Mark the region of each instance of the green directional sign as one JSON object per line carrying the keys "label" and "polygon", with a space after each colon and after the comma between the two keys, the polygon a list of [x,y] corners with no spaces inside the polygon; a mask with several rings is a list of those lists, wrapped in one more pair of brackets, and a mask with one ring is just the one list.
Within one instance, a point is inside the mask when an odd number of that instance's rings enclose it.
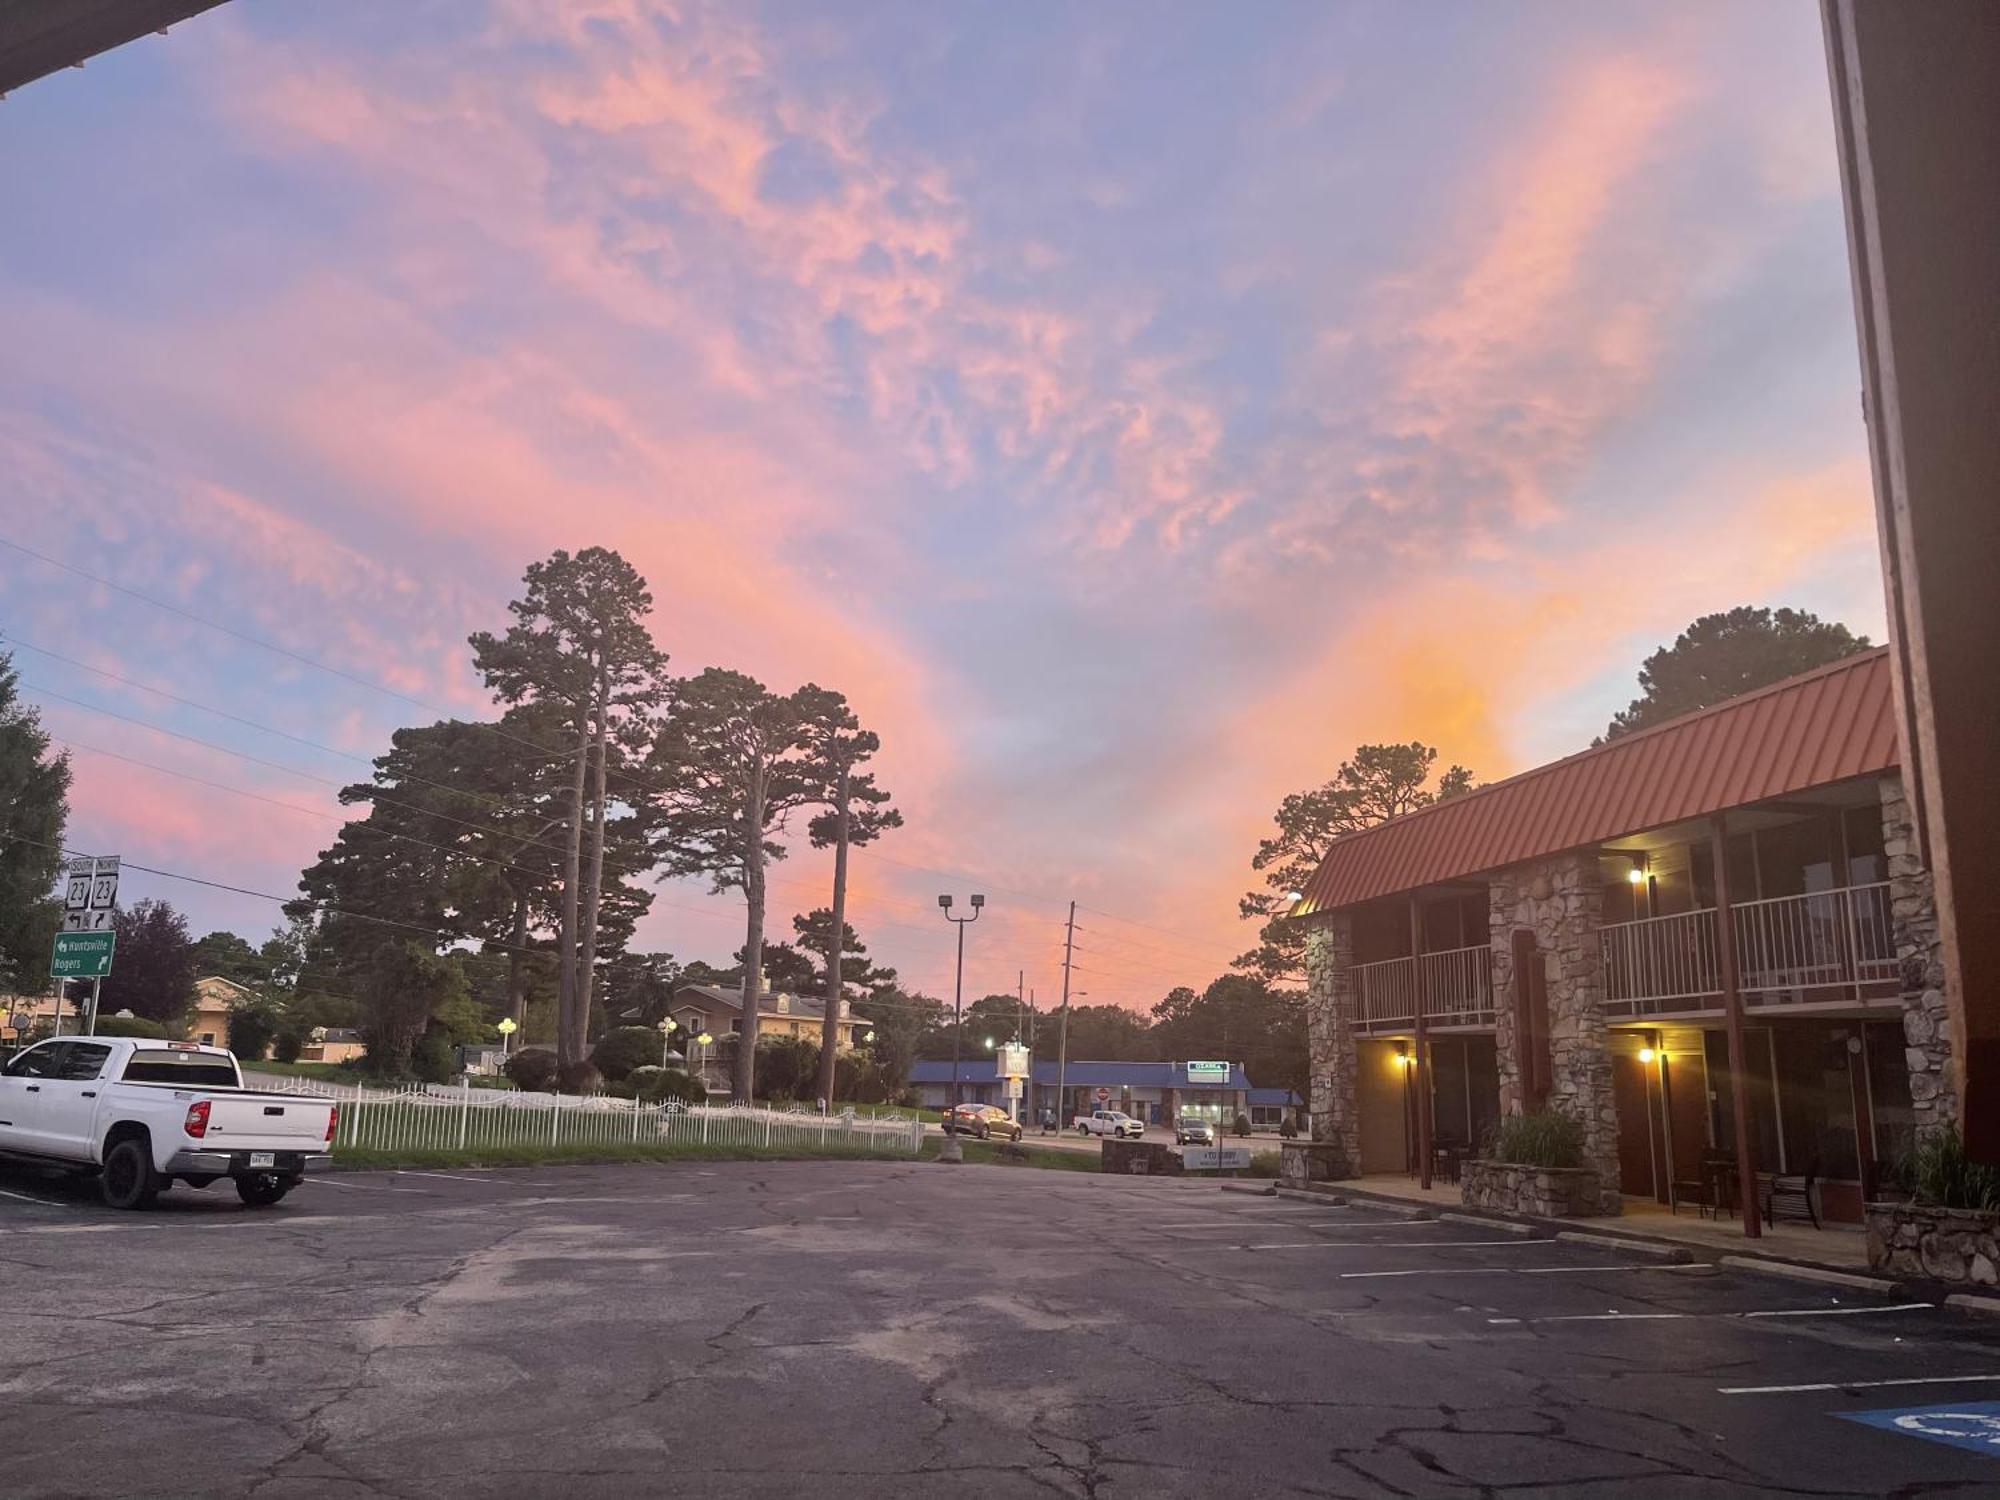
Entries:
{"label": "green directional sign", "polygon": [[116,934],[114,930],[84,932],[59,932],[55,938],[50,971],[51,976],[58,979],[90,979],[103,977],[111,971]]}

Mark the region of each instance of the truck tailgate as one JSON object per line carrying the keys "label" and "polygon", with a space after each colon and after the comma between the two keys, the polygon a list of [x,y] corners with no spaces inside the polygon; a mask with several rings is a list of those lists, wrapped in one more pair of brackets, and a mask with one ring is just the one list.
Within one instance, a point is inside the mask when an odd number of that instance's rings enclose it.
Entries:
{"label": "truck tailgate", "polygon": [[247,1092],[204,1095],[212,1103],[204,1142],[221,1149],[305,1149],[325,1144],[333,1101],[319,1101],[296,1095],[275,1095]]}

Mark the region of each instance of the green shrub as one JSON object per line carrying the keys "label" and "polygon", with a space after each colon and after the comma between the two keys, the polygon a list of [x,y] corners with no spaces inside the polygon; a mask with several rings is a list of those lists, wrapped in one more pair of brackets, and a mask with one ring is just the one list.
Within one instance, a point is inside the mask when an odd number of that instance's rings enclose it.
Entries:
{"label": "green shrub", "polygon": [[301,1055],[306,1039],[304,1030],[295,1024],[287,1023],[278,1030],[273,1043],[273,1060],[287,1064],[296,1063]]}
{"label": "green shrub", "polygon": [[558,1078],[562,1091],[581,1095],[599,1093],[604,1087],[603,1076],[594,1064],[585,1058],[558,1070]]}
{"label": "green shrub", "polygon": [[2000,1170],[1970,1160],[1957,1130],[1937,1132],[1920,1141],[1906,1162],[1905,1173],[1918,1202],[1943,1208],[1989,1211],[2000,1210]]}
{"label": "green shrub", "polygon": [[623,1080],[636,1069],[659,1062],[663,1049],[661,1034],[649,1027],[629,1026],[612,1029],[600,1039],[593,1051],[591,1060],[605,1080],[616,1083]]}
{"label": "green shrub", "polygon": [[554,1084],[558,1066],[557,1054],[551,1049],[532,1047],[520,1050],[509,1057],[505,1066],[506,1075],[521,1089],[529,1091],[546,1091]]}
{"label": "green shrub", "polygon": [[1275,1151],[1262,1151],[1253,1153],[1247,1175],[1254,1178],[1275,1178],[1279,1176],[1280,1153]]}
{"label": "green shrub", "polygon": [[1252,1126],[1248,1114],[1238,1113],[1235,1117],[1233,1124],[1234,1133],[1240,1137],[1249,1137],[1252,1133]]}
{"label": "green shrub", "polygon": [[107,1015],[98,1017],[94,1033],[100,1036],[138,1038],[157,1040],[168,1039],[167,1030],[161,1023],[141,1017],[122,1017],[114,1015]]}
{"label": "green shrub", "polygon": [[447,1035],[443,1030],[434,1028],[425,1032],[413,1046],[411,1054],[411,1071],[422,1082],[439,1083],[450,1082],[457,1074],[456,1057]]}
{"label": "green shrub", "polygon": [[1583,1164],[1584,1135],[1581,1123],[1567,1116],[1546,1111],[1503,1117],[1495,1128],[1489,1140],[1487,1155],[1493,1160],[1512,1164],[1548,1168],[1577,1168]]}
{"label": "green shrub", "polygon": [[279,1017],[274,1007],[263,1001],[237,1008],[231,1015],[228,1024],[228,1045],[241,1061],[261,1061],[272,1044],[279,1026]]}

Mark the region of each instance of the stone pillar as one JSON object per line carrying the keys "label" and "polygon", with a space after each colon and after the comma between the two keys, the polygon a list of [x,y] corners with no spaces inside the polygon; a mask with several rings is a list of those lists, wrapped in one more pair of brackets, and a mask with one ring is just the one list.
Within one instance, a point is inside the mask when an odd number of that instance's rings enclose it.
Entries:
{"label": "stone pillar", "polygon": [[1355,1010],[1352,927],[1350,915],[1336,912],[1306,919],[1306,965],[1312,1136],[1330,1178],[1358,1176],[1360,1158],[1356,1086],[1357,1052],[1352,1026]]}
{"label": "stone pillar", "polygon": [[1604,1012],[1605,978],[1600,936],[1603,892],[1595,849],[1586,849],[1503,870],[1491,880],[1489,906],[1499,1080],[1503,1114],[1521,1113],[1521,1060],[1515,1038],[1515,979],[1512,952],[1513,932],[1520,927],[1532,931],[1546,969],[1551,1084],[1548,1107],[1581,1123],[1585,1135],[1584,1165],[1598,1173],[1603,1213],[1620,1212],[1617,1121],[1608,1035]]}
{"label": "stone pillar", "polygon": [[1950,1024],[1939,922],[1930,872],[1924,866],[1903,781],[1893,774],[1879,781],[1894,944],[1901,966],[1901,1001],[1910,1092],[1919,1139],[1958,1125],[1958,1094],[1950,1041]]}

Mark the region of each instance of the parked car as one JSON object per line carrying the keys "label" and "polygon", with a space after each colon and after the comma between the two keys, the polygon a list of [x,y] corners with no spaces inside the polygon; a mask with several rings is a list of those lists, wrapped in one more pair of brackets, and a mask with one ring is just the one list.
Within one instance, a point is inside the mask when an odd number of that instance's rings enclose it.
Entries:
{"label": "parked car", "polygon": [[329,1161],[337,1120],[337,1107],[326,1097],[245,1089],[235,1057],[222,1047],[134,1038],[67,1037],[48,1040],[14,1055],[0,1071],[0,1154],[96,1174],[105,1203],[120,1209],[146,1208],[176,1180],[200,1188],[228,1176],[245,1205],[264,1208],[278,1203],[308,1171]]}
{"label": "parked car", "polygon": [[1014,1121],[1007,1111],[996,1106],[983,1104],[960,1104],[945,1112],[940,1126],[946,1133],[961,1133],[984,1139],[996,1136],[1019,1142],[1023,1133],[1021,1125]]}
{"label": "parked car", "polygon": [[1088,1115],[1078,1115],[1073,1118],[1073,1128],[1086,1135],[1111,1136],[1118,1138],[1138,1138],[1144,1135],[1144,1124],[1121,1111],[1097,1110]]}
{"label": "parked car", "polygon": [[1195,1115],[1183,1114],[1176,1120],[1175,1134],[1176,1145],[1213,1145],[1215,1141],[1214,1126],[1206,1119]]}

